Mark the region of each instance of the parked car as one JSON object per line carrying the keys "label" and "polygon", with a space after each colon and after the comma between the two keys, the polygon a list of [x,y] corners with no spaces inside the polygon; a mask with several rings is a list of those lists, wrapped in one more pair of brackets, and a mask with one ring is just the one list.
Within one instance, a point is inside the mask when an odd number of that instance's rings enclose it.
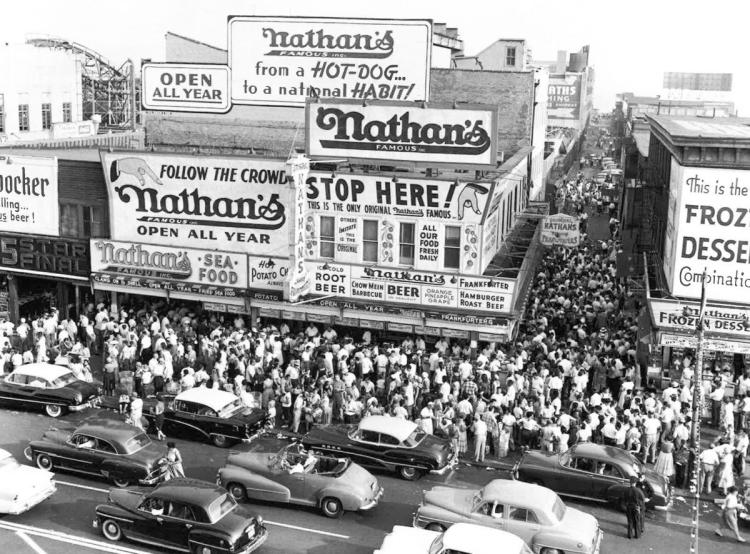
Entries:
{"label": "parked car", "polygon": [[79,411],[99,404],[101,397],[101,389],[94,383],[89,383],[78,379],[67,367],[45,363],[33,363],[20,366],[0,380],[0,403],[9,406],[43,410],[48,416],[56,418],[69,411]]}
{"label": "parked car", "polygon": [[381,546],[374,554],[401,554],[407,552],[411,554],[451,554],[455,553],[472,554],[496,554],[500,552],[504,554],[533,554],[524,541],[515,535],[497,529],[466,523],[456,523],[442,533],[418,528],[402,526],[394,526],[393,531],[386,535]]}
{"label": "parked car", "polygon": [[52,495],[56,490],[53,473],[18,463],[9,451],[0,449],[0,514],[10,514],[17,515],[25,512]]}
{"label": "parked car", "polygon": [[264,438],[253,441],[250,451],[229,454],[225,466],[219,469],[217,480],[237,501],[254,500],[269,501],[319,507],[325,516],[338,517],[345,511],[364,511],[374,508],[383,494],[383,489],[373,475],[347,458],[336,457],[306,450],[298,443],[289,444],[279,439]]}
{"label": "parked car", "polygon": [[267,540],[267,530],[260,515],[239,506],[227,491],[207,482],[181,478],[167,481],[152,489],[137,487],[110,490],[107,503],[98,505],[95,510],[96,515],[93,524],[109,541],[118,541],[124,538],[153,546],[196,553],[228,553],[245,554],[255,551]]}
{"label": "parked car", "polygon": [[445,486],[438,486],[424,493],[423,500],[414,517],[414,526],[439,531],[446,529],[455,523],[467,522],[502,530],[520,537],[535,552],[541,554],[575,553],[594,554],[599,552],[602,535],[598,522],[595,517],[565,505],[556,493],[544,487],[510,480],[497,479],[490,482],[482,489],[463,489]]}
{"label": "parked car", "polygon": [[50,471],[57,470],[105,478],[120,488],[136,483],[143,485],[153,485],[163,479],[164,447],[153,444],[148,436],[139,429],[112,417],[87,419],[75,429],[63,430],[54,428],[44,433],[41,439],[30,442],[24,453],[27,458],[43,470]]}
{"label": "parked car", "polygon": [[562,454],[555,454],[538,451],[527,451],[516,464],[513,471],[514,478],[548,487],[562,495],[615,504],[619,506],[624,488],[629,486],[630,476],[638,477],[647,499],[647,507],[666,509],[671,502],[672,490],[667,480],[652,470],[647,468],[634,456],[621,448],[590,443],[578,443]]}
{"label": "parked car", "polygon": [[[169,402],[164,413],[163,433],[172,436],[179,436],[195,440],[208,440],[218,447],[225,448],[240,441],[249,439],[264,428],[267,418],[265,410],[246,408],[240,399],[230,392],[202,387],[194,387],[179,394]],[[144,405],[144,415],[151,424],[154,420],[153,401]]]}
{"label": "parked car", "polygon": [[414,422],[389,416],[367,416],[361,420],[359,424],[339,425],[327,425],[315,428],[302,437],[302,443],[309,448],[351,458],[355,462],[363,466],[398,472],[405,480],[415,480],[426,472],[442,474],[451,469],[457,461],[457,454],[449,440],[424,433]]}

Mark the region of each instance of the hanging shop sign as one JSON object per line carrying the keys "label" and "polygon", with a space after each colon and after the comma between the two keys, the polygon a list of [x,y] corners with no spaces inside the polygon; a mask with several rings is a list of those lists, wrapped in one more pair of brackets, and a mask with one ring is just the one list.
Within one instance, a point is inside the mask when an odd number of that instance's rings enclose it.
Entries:
{"label": "hanging shop sign", "polygon": [[426,20],[381,20],[375,19],[237,16],[228,19],[228,38],[232,101],[238,104],[289,106],[304,106],[307,97],[325,98],[330,97],[362,100],[369,99],[424,101],[429,99],[429,74],[432,46],[432,24]]}
{"label": "hanging shop sign", "polygon": [[247,256],[243,254],[211,251],[188,248],[178,248],[156,245],[98,239],[91,239],[91,262],[92,278],[97,282],[137,288],[164,290],[220,297],[242,296],[248,285],[248,272]]}
{"label": "hanging shop sign", "polygon": [[277,254],[287,249],[289,240],[287,207],[289,200],[288,174],[282,161],[233,158],[218,158],[142,152],[100,152],[109,192],[111,234],[113,239],[167,246],[190,243],[191,247],[265,255]]}
{"label": "hanging shop sign", "polygon": [[229,67],[225,65],[159,63],[143,63],[141,69],[141,99],[144,109],[151,110],[190,112],[225,113],[231,109],[229,85]]}
{"label": "hanging shop sign", "polygon": [[0,227],[3,231],[29,234],[59,236],[58,172],[56,157],[45,158],[41,157],[8,155],[0,157]]}
{"label": "hanging shop sign", "polygon": [[580,110],[581,86],[581,79],[580,75],[562,75],[550,75],[548,87],[548,116],[552,119],[578,119]]}
{"label": "hanging shop sign", "polygon": [[699,299],[701,295],[701,284],[706,271],[706,296],[713,301],[734,303],[743,302],[750,290],[750,209],[747,202],[750,197],[750,172],[746,170],[682,167],[673,158],[671,163],[669,211],[673,214],[673,227],[666,232],[664,270],[670,285],[670,293],[679,297]]}
{"label": "hanging shop sign", "polygon": [[248,259],[248,285],[250,289],[269,290],[275,290],[279,291],[283,290],[284,283],[288,277],[290,269],[290,262],[288,259],[267,257],[256,257],[250,256]]}
{"label": "hanging shop sign", "polygon": [[[726,352],[740,354],[750,354],[750,343],[713,338],[702,340],[702,347],[705,351],[718,352]],[[678,335],[666,333],[661,333],[659,344],[663,346],[675,348],[697,348],[697,337],[688,335]]]}
{"label": "hanging shop sign", "polygon": [[543,217],[540,241],[543,245],[550,246],[555,246],[576,247],[580,242],[580,227],[578,219],[573,216],[560,214]]}
{"label": "hanging shop sign", "polygon": [[312,171],[307,180],[307,207],[310,211],[323,212],[327,214],[365,217],[370,216],[393,216],[418,219],[434,219],[449,222],[480,223],[483,215],[492,184],[484,183],[414,179],[393,179],[383,176],[321,173]]}
{"label": "hanging shop sign", "polygon": [[203,306],[204,310],[222,313],[228,313],[241,315],[245,315],[249,313],[248,309],[243,305],[232,304],[228,304],[213,302],[203,302]]}
{"label": "hanging shop sign", "polygon": [[[700,302],[649,299],[649,305],[655,327],[673,329],[692,334],[696,331],[700,314]],[[750,315],[746,309],[725,307],[707,304],[703,316],[705,332],[709,335],[718,334],[729,337],[750,341]]]}
{"label": "hanging shop sign", "polygon": [[90,265],[89,246],[88,241],[79,239],[63,239],[28,236],[17,236],[5,233],[0,233],[0,269],[11,272],[30,272],[60,278],[83,278],[88,279],[90,272]]}
{"label": "hanging shop sign", "polygon": [[293,221],[290,232],[291,272],[286,283],[286,296],[291,303],[297,302],[300,297],[309,294],[312,285],[310,276],[305,262],[306,252],[306,240],[305,227],[306,209],[305,186],[310,166],[309,161],[306,157],[298,155],[289,159],[287,163],[291,173],[294,185]]}
{"label": "hanging shop sign", "polygon": [[497,108],[489,105],[450,105],[389,102],[364,103],[353,101],[325,100],[309,100],[306,112],[308,156],[359,159],[371,161],[402,161],[428,164],[432,166],[461,165],[495,167],[497,159]]}

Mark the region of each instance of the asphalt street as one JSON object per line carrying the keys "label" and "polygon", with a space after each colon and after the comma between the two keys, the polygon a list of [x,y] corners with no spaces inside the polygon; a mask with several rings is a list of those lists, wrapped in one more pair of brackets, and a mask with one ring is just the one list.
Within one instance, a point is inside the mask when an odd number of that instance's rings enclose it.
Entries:
{"label": "asphalt street", "polygon": [[[315,554],[370,554],[394,525],[410,525],[423,490],[439,484],[478,488],[494,478],[508,478],[507,472],[462,464],[446,476],[427,476],[416,482],[408,482],[383,474],[377,474],[386,492],[376,509],[366,513],[347,513],[338,520],[327,519],[315,510],[260,503],[252,507],[264,516],[269,528],[269,539],[260,551],[269,554],[304,552]],[[122,554],[154,552],[135,543],[109,543],[91,526],[95,504],[105,501],[109,485],[104,481],[86,479],[70,474],[57,474],[58,491],[53,497],[23,515],[0,517],[0,552],[28,554],[66,554],[72,552],[108,552]],[[627,540],[624,515],[602,505],[571,501],[567,504],[597,516],[605,534],[602,546],[602,553],[684,553],[690,551],[690,511],[687,503],[679,497],[670,512],[647,513],[646,535],[640,540]],[[49,427],[65,428],[94,413],[73,414],[57,421],[37,413],[0,410],[0,447],[10,451],[24,464],[23,451],[29,440],[40,437]],[[213,482],[218,468],[224,463],[228,451],[205,444],[176,440],[184,458],[186,475]],[[713,531],[718,520],[716,507],[706,503],[701,520],[701,552],[743,552],[747,548],[728,539],[715,537]]]}

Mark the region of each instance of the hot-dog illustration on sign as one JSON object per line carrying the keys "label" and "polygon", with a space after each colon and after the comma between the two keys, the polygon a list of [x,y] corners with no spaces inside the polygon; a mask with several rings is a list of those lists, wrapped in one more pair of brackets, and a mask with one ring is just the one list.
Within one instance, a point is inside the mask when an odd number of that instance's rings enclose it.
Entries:
{"label": "hot-dog illustration on sign", "polygon": [[135,157],[130,157],[112,161],[110,169],[110,177],[113,182],[117,180],[122,173],[134,176],[142,186],[145,186],[145,176],[148,176],[155,184],[164,185],[160,179],[142,158]]}
{"label": "hot-dog illustration on sign", "polygon": [[477,198],[477,194],[485,195],[489,192],[486,187],[475,183],[467,183],[461,192],[458,196],[457,214],[459,220],[463,220],[467,203],[473,212],[478,215],[482,213],[479,199]]}

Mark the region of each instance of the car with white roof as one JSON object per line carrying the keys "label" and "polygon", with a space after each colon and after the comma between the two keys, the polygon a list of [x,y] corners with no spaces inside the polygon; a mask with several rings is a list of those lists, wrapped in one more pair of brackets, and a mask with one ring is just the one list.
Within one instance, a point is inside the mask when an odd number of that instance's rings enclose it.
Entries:
{"label": "car with white roof", "polygon": [[534,554],[524,541],[515,535],[499,530],[467,523],[456,523],[443,532],[430,531],[418,528],[402,526],[394,526],[393,531],[385,537],[380,548],[374,551],[374,554],[400,554],[404,553],[415,554],[496,554],[500,552],[504,554]]}
{"label": "car with white roof", "polygon": [[17,515],[27,511],[55,493],[56,489],[53,472],[48,471],[21,464],[17,462],[10,452],[0,448],[0,514],[8,514]]}

